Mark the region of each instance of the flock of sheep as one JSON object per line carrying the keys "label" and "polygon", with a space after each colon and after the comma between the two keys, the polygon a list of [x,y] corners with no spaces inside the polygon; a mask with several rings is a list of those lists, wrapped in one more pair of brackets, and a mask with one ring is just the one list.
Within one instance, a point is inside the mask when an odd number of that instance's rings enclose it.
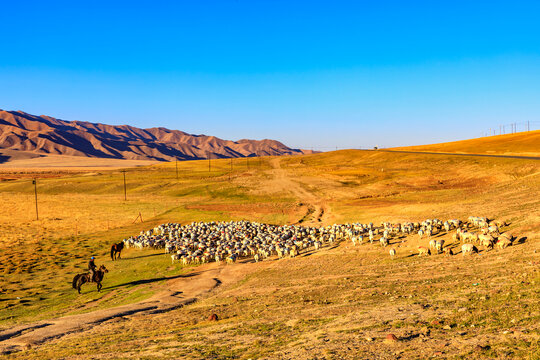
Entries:
{"label": "flock of sheep", "polygon": [[319,228],[290,225],[279,226],[246,221],[232,221],[230,222],[213,222],[205,223],[201,222],[184,225],[172,223],[163,224],[151,230],[142,232],[139,236],[123,239],[126,247],[149,248],[164,248],[166,253],[170,253],[172,262],[180,261],[184,264],[226,261],[231,264],[241,258],[253,257],[256,262],[277,254],[278,258],[293,257],[308,249],[319,249],[325,244],[334,242],[339,239],[345,238],[346,227],[337,225]]}
{"label": "flock of sheep", "polygon": [[[452,248],[445,245],[445,239],[432,239],[432,236],[448,234],[453,231],[452,238],[454,241],[463,242],[461,246],[462,255],[471,254],[479,251],[476,244],[480,244],[487,250],[491,250],[496,244],[501,250],[510,246],[515,238],[508,233],[501,233],[501,228],[506,225],[504,222],[490,220],[485,217],[478,217],[470,216],[466,222],[460,220],[454,219],[443,221],[436,219],[429,219],[419,223],[394,224],[386,223],[382,224],[383,230],[383,234],[379,241],[385,248],[389,243],[389,237],[416,232],[421,239],[425,237],[429,239],[428,246],[418,246],[418,252],[419,256],[426,255],[431,255],[433,252],[438,254],[443,253],[449,256],[454,255]],[[369,235],[370,242],[373,242],[375,233],[370,230]],[[390,256],[395,256],[396,251],[393,247],[390,251]],[[354,245],[359,239],[352,239]],[[360,237],[361,243],[364,237]]]}
{"label": "flock of sheep", "polygon": [[[489,220],[484,217],[469,217],[468,221],[428,219],[422,222],[392,223],[386,222],[376,226],[372,223],[336,224],[324,227],[314,227],[295,225],[285,225],[281,226],[245,221],[215,222],[196,222],[186,225],[170,223],[160,225],[151,230],[143,231],[140,235],[123,240],[126,247],[145,248],[161,248],[171,255],[172,262],[181,261],[183,265],[206,263],[211,261],[233,263],[239,259],[251,257],[257,262],[274,255],[279,258],[296,256],[301,252],[320,249],[337,241],[350,240],[353,245],[378,241],[382,247],[388,246],[392,240],[417,233],[420,238],[426,238],[430,241],[427,246],[418,246],[418,255],[431,255],[432,252],[453,255],[453,250],[438,236],[453,232],[452,239],[464,242],[461,248],[463,255],[478,252],[477,243],[491,250],[496,245],[503,249],[512,244],[514,238],[506,233],[501,234],[500,230],[504,223]],[[397,251],[392,247],[390,254],[393,258]]]}

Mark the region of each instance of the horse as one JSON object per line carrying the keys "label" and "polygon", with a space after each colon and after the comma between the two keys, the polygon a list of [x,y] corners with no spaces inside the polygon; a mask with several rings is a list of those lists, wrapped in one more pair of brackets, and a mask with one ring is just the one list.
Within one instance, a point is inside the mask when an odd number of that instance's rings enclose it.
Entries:
{"label": "horse", "polygon": [[[91,281],[89,273],[85,273],[81,274],[78,274],[73,278],[72,285],[74,289],[78,290],[79,295],[81,292],[81,287],[83,284]],[[102,287],[101,281],[103,280],[104,274],[109,272],[104,265],[100,265],[99,269],[95,270],[94,275],[92,280],[97,284],[97,290],[99,293]]]}
{"label": "horse", "polygon": [[114,244],[111,246],[111,250],[110,252],[111,258],[113,261],[120,258],[121,251],[123,250],[124,246],[124,242],[121,242]]}

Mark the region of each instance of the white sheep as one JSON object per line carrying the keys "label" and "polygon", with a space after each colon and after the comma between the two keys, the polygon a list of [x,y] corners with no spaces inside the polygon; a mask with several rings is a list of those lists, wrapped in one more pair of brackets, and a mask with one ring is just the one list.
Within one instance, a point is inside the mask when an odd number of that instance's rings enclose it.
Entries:
{"label": "white sheep", "polygon": [[462,254],[463,256],[468,253],[471,254],[474,252],[478,253],[478,249],[472,244],[468,243],[469,244],[463,244],[461,248],[462,250]]}

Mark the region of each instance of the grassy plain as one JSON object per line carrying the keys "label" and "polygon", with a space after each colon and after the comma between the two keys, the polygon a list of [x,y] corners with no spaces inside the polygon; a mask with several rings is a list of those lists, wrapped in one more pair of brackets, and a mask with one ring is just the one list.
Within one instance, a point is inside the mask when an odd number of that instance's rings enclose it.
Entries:
{"label": "grassy plain", "polygon": [[[394,261],[377,244],[354,247],[349,243],[295,259],[232,265],[221,286],[194,304],[163,314],[114,319],[81,334],[74,334],[10,355],[14,358],[86,358],[90,352],[94,358],[182,358],[198,359],[299,358],[319,359],[364,358],[539,358],[540,288],[539,262],[540,208],[540,162],[532,160],[348,150],[295,157],[247,159],[226,160],[213,160],[209,172],[207,161],[178,163],[178,181],[175,162],[127,170],[128,200],[124,201],[122,173],[117,170],[60,174],[38,180],[40,220],[35,221],[33,187],[27,177],[1,182],[0,235],[0,327],[7,329],[14,325],[58,316],[96,310],[144,299],[159,291],[167,278],[194,270],[170,264],[170,258],[155,251],[126,250],[122,262],[107,261],[109,245],[160,223],[242,219],[281,224],[298,223],[321,225],[346,222],[417,221],[429,218],[466,218],[471,215],[502,219],[510,223],[505,229],[518,237],[517,245],[504,250],[483,251],[476,257],[411,256],[418,245],[426,243],[415,236],[393,241],[398,255]],[[88,285],[79,297],[69,285],[70,278],[83,269],[90,254],[110,268],[101,295]],[[390,344],[383,341],[387,333],[395,334],[400,340]],[[206,321],[210,313],[217,313],[221,321]],[[144,221],[132,223],[140,212]]]}

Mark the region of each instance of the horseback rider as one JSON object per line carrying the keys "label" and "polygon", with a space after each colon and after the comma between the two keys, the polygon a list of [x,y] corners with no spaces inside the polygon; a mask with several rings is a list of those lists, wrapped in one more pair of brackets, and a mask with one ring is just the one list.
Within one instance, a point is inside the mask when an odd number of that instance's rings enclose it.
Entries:
{"label": "horseback rider", "polygon": [[93,255],[90,259],[90,260],[88,263],[89,277],[89,281],[92,282],[94,281],[94,275],[97,268],[97,267],[94,262],[95,258]]}

